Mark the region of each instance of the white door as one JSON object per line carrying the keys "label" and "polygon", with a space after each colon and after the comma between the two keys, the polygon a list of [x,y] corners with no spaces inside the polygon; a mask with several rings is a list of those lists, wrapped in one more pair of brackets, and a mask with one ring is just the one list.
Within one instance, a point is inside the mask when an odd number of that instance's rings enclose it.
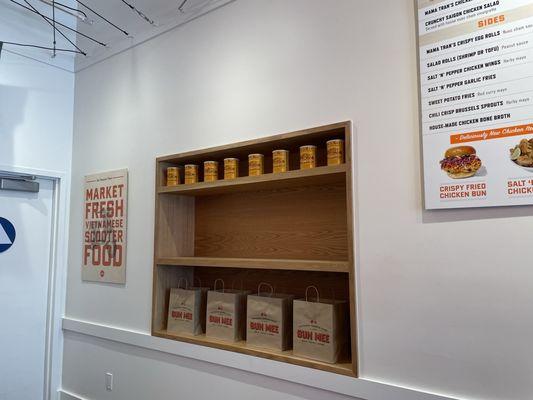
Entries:
{"label": "white door", "polygon": [[[40,193],[30,193],[0,190],[0,225],[0,251],[8,249],[0,254],[0,400],[40,400],[44,399],[48,301],[54,194],[54,181],[42,179],[38,181],[40,185]],[[13,235],[5,221],[9,220],[17,232],[13,244],[9,247]]]}

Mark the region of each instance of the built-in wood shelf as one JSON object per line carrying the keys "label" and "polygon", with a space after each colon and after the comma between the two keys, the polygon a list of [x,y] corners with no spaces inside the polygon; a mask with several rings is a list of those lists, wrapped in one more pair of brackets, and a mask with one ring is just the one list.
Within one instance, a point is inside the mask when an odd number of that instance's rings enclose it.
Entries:
{"label": "built-in wood shelf", "polygon": [[353,377],[355,376],[352,364],[348,362],[343,363],[331,364],[304,358],[293,355],[291,350],[287,351],[275,351],[267,349],[258,348],[247,345],[245,341],[236,342],[234,343],[208,338],[204,335],[192,336],[170,333],[165,330],[158,330],[153,332],[153,336],[181,341],[183,342],[201,345],[205,346],[269,359],[317,369]]}
{"label": "built-in wood shelf", "polygon": [[[358,376],[356,326],[354,245],[351,148],[352,144],[351,123],[347,121],[238,143],[158,157],[156,161],[152,332],[154,336],[196,344],[350,376]],[[259,283],[268,282],[278,292],[305,299],[307,287],[316,286],[323,299],[345,300],[350,306],[345,329],[350,340],[344,344],[342,363],[330,364],[295,356],[290,351],[276,352],[248,346],[245,341],[236,343],[213,340],[204,336],[179,335],[167,332],[168,307],[171,289],[183,284],[184,278],[187,283],[211,288],[221,279],[225,287],[257,292]],[[199,183],[166,187],[168,167],[178,167],[181,183],[184,179],[184,167],[188,164],[198,165]],[[327,141],[334,139],[345,140],[345,163],[338,165],[327,166]],[[316,168],[301,170],[299,148],[305,145],[316,145]],[[248,156],[254,153],[264,154],[264,175],[249,177]],[[288,150],[288,172],[273,173],[273,150]],[[224,158],[239,158],[239,178],[224,181]],[[204,183],[203,164],[206,160],[219,162],[218,181]]]}
{"label": "built-in wood shelf", "polygon": [[162,257],[155,260],[158,265],[191,266],[222,267],[220,268],[242,268],[257,269],[280,270],[317,271],[330,272],[342,272],[346,273],[350,272],[350,265],[348,261],[301,260],[282,259],[227,258],[205,257]]}
{"label": "built-in wood shelf", "polygon": [[299,170],[288,171],[284,173],[271,173],[258,176],[247,176],[229,180],[220,180],[213,182],[201,182],[193,184],[184,184],[176,186],[160,186],[157,193],[161,194],[193,195],[196,196],[211,195],[225,193],[234,193],[239,191],[280,189],[286,187],[291,187],[299,185],[319,185],[327,183],[345,182],[346,164],[341,165],[317,167],[313,169]]}

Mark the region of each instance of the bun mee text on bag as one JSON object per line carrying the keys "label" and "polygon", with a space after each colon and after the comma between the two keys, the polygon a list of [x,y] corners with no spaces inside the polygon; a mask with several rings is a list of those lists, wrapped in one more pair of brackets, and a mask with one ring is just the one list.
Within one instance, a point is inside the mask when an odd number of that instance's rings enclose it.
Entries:
{"label": "bun mee text on bag", "polygon": [[[254,346],[283,351],[291,348],[292,344],[292,304],[294,296],[283,294],[275,294],[272,285],[265,283],[260,283],[258,287],[258,293],[255,295],[249,295],[247,301],[247,329],[246,336],[247,344]],[[262,287],[270,288],[268,292],[261,292]]]}
{"label": "bun mee text on bag", "polygon": [[[314,286],[310,286],[306,288],[305,299],[294,300],[293,305],[293,354],[295,355],[330,363],[336,363],[345,352],[348,346],[347,317],[347,305],[346,301],[326,299],[320,299],[318,289]],[[309,291],[313,289],[317,296],[313,302],[309,297]]]}
{"label": "bun mee text on bag", "polygon": [[[204,333],[205,329],[205,314],[207,299],[207,293],[210,288],[198,287],[189,287],[188,281],[183,278],[178,281],[178,288],[172,288],[170,294],[168,316],[167,331],[170,333],[197,335]],[[184,288],[180,287],[184,281]]]}
{"label": "bun mee text on bag", "polygon": [[[206,326],[206,336],[212,338],[234,342],[244,340],[245,336],[246,310],[246,298],[250,291],[238,290],[226,290],[222,279],[217,279],[214,284],[214,289],[208,292],[207,301]],[[216,289],[219,285],[222,289]]]}

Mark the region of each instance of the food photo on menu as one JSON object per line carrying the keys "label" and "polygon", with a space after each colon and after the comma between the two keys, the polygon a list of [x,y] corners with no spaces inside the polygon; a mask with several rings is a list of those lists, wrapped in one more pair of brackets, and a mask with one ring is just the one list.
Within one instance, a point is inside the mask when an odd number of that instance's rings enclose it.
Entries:
{"label": "food photo on menu", "polygon": [[526,170],[533,172],[533,139],[522,139],[515,147],[510,149],[510,158],[512,162]]}
{"label": "food photo on menu", "polygon": [[482,163],[480,159],[476,154],[475,148],[471,146],[457,146],[447,149],[444,155],[444,159],[440,161],[441,168],[451,179],[462,179],[475,176],[482,167]]}

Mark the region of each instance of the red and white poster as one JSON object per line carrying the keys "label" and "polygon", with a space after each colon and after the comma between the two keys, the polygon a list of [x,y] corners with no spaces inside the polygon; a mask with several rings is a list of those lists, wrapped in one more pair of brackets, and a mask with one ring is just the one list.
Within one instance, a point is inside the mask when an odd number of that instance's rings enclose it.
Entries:
{"label": "red and white poster", "polygon": [[126,253],[128,170],[120,170],[85,176],[84,195],[84,208],[82,266],[82,280],[90,281],[125,284],[126,280]]}
{"label": "red and white poster", "polygon": [[421,119],[426,209],[527,205],[533,203],[533,0],[418,0]]}

